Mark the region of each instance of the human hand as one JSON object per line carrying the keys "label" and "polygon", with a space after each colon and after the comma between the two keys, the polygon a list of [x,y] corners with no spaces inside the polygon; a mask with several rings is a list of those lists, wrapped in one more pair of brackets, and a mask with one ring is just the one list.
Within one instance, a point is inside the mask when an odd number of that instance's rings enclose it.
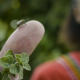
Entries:
{"label": "human hand", "polygon": [[[12,49],[14,54],[19,54],[23,52],[26,52],[29,56],[31,54],[38,44],[42,38],[44,34],[45,31],[43,26],[40,22],[33,20],[32,20],[28,22],[15,30],[8,39],[4,45],[0,53],[0,57],[3,57],[6,51],[11,49],[11,51]],[[17,74],[16,78],[12,78],[12,80],[19,80],[19,76]],[[1,70],[2,70],[1,66],[0,69]]]}

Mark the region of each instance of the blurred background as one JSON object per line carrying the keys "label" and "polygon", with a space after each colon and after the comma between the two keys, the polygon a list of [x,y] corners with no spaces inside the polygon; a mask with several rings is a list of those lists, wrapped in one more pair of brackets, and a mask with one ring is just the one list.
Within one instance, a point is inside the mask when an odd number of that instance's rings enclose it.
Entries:
{"label": "blurred background", "polygon": [[44,62],[50,60],[54,59],[61,55],[66,53],[72,50],[72,48],[67,45],[66,45],[64,36],[62,32],[63,26],[64,28],[67,24],[67,21],[69,21],[69,17],[71,14],[70,15],[72,8],[71,4],[72,5],[74,6],[78,0],[73,0],[73,2],[70,0],[0,0],[0,51],[3,46],[5,42],[11,34],[16,28],[16,24],[18,20],[25,19],[32,20],[36,20],[40,21],[44,26],[45,28],[45,34],[43,38],[33,53],[30,57],[30,62],[29,62],[31,66],[32,70],[30,71],[24,71],[24,80],[29,80],[30,77],[32,73],[35,68],[35,67]]}

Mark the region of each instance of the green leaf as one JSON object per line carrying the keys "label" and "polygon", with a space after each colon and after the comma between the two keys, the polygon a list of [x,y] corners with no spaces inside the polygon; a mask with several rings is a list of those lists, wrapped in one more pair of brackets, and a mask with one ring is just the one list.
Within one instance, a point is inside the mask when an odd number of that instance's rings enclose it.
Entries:
{"label": "green leaf", "polygon": [[5,74],[2,79],[3,80],[12,80],[9,74]]}
{"label": "green leaf", "polygon": [[4,74],[6,74],[6,71],[4,70],[1,72]]}
{"label": "green leaf", "polygon": [[14,60],[13,63],[17,62],[16,61],[16,59],[15,58],[12,50],[8,50],[5,54],[4,57],[8,56],[12,56]]}
{"label": "green leaf", "polygon": [[18,57],[17,60],[19,63],[19,64],[23,65],[23,63]]}
{"label": "green leaf", "polygon": [[15,54],[15,56],[16,58],[20,65],[21,64],[22,66],[23,62],[21,60],[21,55],[19,54]]}
{"label": "green leaf", "polygon": [[9,55],[13,57],[14,57],[13,52],[12,50],[8,50],[5,54],[4,57],[9,56]]}
{"label": "green leaf", "polygon": [[20,66],[20,70],[19,75],[20,80],[23,79],[23,68],[24,67]]}
{"label": "green leaf", "polygon": [[3,68],[5,69],[1,72],[4,74],[8,74],[9,72],[9,68]]}
{"label": "green leaf", "polygon": [[2,57],[0,60],[0,65],[4,68],[9,68],[13,62],[13,57],[9,55],[10,56]]}
{"label": "green leaf", "polygon": [[11,67],[10,68],[10,73],[14,74],[18,74],[20,71],[20,67],[16,62],[14,65],[13,63]]}
{"label": "green leaf", "polygon": [[19,54],[15,54],[15,57],[20,59],[21,57],[21,55]]}
{"label": "green leaf", "polygon": [[23,63],[28,63],[29,61],[29,55],[26,53],[21,53],[21,59]]}
{"label": "green leaf", "polygon": [[31,69],[30,65],[26,63],[27,64],[23,64],[23,68],[30,71]]}

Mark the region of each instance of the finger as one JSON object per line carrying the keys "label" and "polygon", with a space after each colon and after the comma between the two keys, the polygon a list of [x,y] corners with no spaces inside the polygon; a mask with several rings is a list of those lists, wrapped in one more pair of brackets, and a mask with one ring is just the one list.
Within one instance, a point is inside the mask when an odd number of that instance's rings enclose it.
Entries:
{"label": "finger", "polygon": [[44,34],[45,31],[43,26],[40,22],[33,20],[31,21],[30,21],[23,25],[19,28],[14,31],[6,42],[1,51],[0,56],[1,57],[4,55],[7,50],[12,49],[14,54],[18,53],[19,54],[23,52],[25,52],[29,54],[30,55],[36,47],[42,38]]}

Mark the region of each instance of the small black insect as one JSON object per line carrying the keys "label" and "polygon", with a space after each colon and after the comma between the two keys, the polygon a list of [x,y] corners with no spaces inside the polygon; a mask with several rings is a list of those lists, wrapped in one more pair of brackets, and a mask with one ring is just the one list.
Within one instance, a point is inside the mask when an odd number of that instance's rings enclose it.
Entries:
{"label": "small black insect", "polygon": [[25,23],[26,23],[26,22],[29,18],[25,20],[23,19],[17,22],[17,27],[19,27]]}
{"label": "small black insect", "polygon": [[26,21],[24,19],[17,22],[17,27],[19,27],[25,23]]}

